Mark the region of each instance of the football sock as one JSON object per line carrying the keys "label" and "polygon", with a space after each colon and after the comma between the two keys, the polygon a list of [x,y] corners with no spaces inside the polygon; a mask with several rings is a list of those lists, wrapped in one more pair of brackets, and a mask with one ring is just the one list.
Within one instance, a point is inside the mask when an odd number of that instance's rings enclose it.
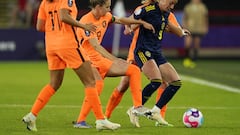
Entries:
{"label": "football sock", "polygon": [[126,75],[129,76],[130,81],[129,79],[129,81],[130,89],[132,97],[133,102],[133,106],[136,107],[142,106],[142,99],[141,82],[141,73],[140,69],[136,66],[132,64],[131,63],[128,67],[126,74]]}
{"label": "football sock", "polygon": [[[83,121],[85,121],[87,116],[90,112],[91,110],[91,106],[89,102],[86,97],[85,97],[82,104],[79,115],[77,121],[77,123]],[[103,89],[104,84],[103,80],[97,80],[96,83],[96,85],[98,92],[99,97]]]}
{"label": "football sock", "polygon": [[91,110],[91,106],[86,97],[85,96],[80,110],[80,112],[77,120],[77,124],[78,123],[82,121],[85,121],[87,116],[90,112]]}
{"label": "football sock", "polygon": [[43,88],[38,95],[38,96],[35,101],[34,105],[33,105],[31,110],[32,114],[34,114],[36,117],[41,110],[47,103],[52,96],[54,95],[55,91],[52,87],[52,86],[49,85],[49,84],[44,87]]}
{"label": "football sock", "polygon": [[172,98],[181,86],[181,80],[179,80],[174,82],[173,82],[169,84],[169,85],[163,92],[163,93],[160,98],[156,104],[156,107],[157,105],[160,109],[164,108],[162,107],[167,104]]}
{"label": "football sock", "polygon": [[[158,88],[156,99],[156,103],[157,103],[161,96],[166,86],[164,84],[162,85]],[[163,106],[160,112],[161,115],[164,119],[165,117],[166,112],[167,108],[167,105],[166,105],[164,106]]]}
{"label": "football sock", "polygon": [[110,118],[112,113],[112,112],[115,108],[120,102],[124,93],[119,92],[116,87],[115,89],[112,93],[108,102],[106,108],[105,116],[108,118]]}
{"label": "football sock", "polygon": [[142,105],[144,105],[151,96],[160,86],[162,82],[160,79],[155,79],[151,80],[151,82],[147,85],[146,85],[142,92]]}
{"label": "football sock", "polygon": [[96,118],[96,120],[103,119],[104,119],[104,115],[102,109],[100,98],[99,99],[98,93],[96,89],[97,88],[91,87],[86,87],[85,89],[85,93],[86,99],[90,105]]}
{"label": "football sock", "polygon": [[100,96],[104,86],[104,80],[96,80],[96,86],[98,93],[99,97]]}

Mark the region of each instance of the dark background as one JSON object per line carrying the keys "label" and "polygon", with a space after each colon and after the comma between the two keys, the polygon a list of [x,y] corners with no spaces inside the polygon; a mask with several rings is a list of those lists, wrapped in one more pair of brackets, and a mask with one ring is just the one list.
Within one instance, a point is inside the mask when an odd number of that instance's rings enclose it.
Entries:
{"label": "dark background", "polygon": [[[202,0],[207,6],[209,9],[210,10],[238,10],[240,9],[238,4],[236,2],[238,1],[228,0]],[[141,0],[123,0],[125,4],[125,8],[128,10],[134,9],[139,3],[140,5]],[[191,0],[179,0],[175,8],[178,10],[182,10],[185,4],[189,2]],[[78,0],[80,7],[80,8],[87,9],[88,9],[88,0]],[[114,5],[117,0],[112,0],[112,6]]]}
{"label": "dark background", "polygon": [[[237,5],[237,1],[229,0],[203,0],[209,10],[209,20],[210,24],[215,25],[226,25],[224,24],[231,25],[240,25],[240,8],[238,3]],[[141,0],[123,0],[124,2],[126,11],[131,12],[139,5],[140,5]],[[78,6],[80,10],[80,13],[85,13],[85,10],[89,10],[88,4],[89,6],[88,0],[78,0]],[[174,11],[182,11],[184,7],[190,0],[179,0],[176,6],[175,7]],[[114,6],[117,0],[112,0],[112,7]]]}

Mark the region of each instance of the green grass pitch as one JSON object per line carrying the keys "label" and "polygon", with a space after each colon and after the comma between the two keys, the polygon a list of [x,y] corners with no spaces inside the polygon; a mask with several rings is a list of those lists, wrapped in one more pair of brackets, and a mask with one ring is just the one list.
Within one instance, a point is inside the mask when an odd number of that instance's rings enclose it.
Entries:
{"label": "green grass pitch", "polygon": [[[168,105],[166,120],[175,125],[174,127],[154,127],[155,122],[144,118],[140,118],[141,128],[136,128],[132,126],[126,113],[127,109],[132,105],[130,91],[127,91],[118,107],[114,111],[110,120],[114,122],[120,123],[122,127],[119,130],[113,131],[108,130],[99,132],[94,128],[90,129],[74,129],[71,122],[77,118],[82,102],[84,94],[83,87],[77,77],[72,70],[66,69],[64,80],[62,86],[56,94],[52,98],[45,108],[40,112],[37,121],[38,132],[35,133],[27,131],[25,126],[21,121],[23,116],[30,111],[32,105],[39,91],[49,80],[49,75],[46,62],[41,61],[39,62],[0,62],[0,112],[0,135],[28,135],[32,134],[39,135],[87,135],[91,134],[106,135],[138,135],[142,134],[147,135],[224,135],[239,135],[240,131],[240,93],[225,91],[215,87],[194,83],[188,80],[183,80],[183,85]],[[188,75],[205,79],[210,79],[209,81],[217,82],[235,87],[239,90],[240,71],[239,70],[239,61],[233,62],[224,61],[227,67],[221,67],[222,61],[200,61],[196,69],[184,69],[178,60],[171,61],[176,67],[180,74]],[[204,114],[204,122],[201,128],[185,128],[182,122],[182,114],[190,107],[196,107]],[[103,92],[101,96],[102,105],[104,110],[109,97],[114,88],[119,83],[120,77],[116,78],[106,78]],[[88,123],[94,126],[95,120],[93,113],[90,113],[87,119]],[[155,99],[155,93],[152,98],[147,102],[145,106],[150,108],[154,105]],[[148,82],[144,76],[142,78],[142,86]],[[214,65],[218,64],[221,69],[214,67]]]}

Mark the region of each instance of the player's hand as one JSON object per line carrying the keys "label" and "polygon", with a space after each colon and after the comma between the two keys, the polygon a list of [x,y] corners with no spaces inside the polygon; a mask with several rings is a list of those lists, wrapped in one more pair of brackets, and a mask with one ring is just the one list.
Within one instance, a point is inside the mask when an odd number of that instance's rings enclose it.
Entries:
{"label": "player's hand", "polygon": [[126,35],[132,35],[132,31],[133,32],[130,26],[129,25],[125,25],[124,32],[122,32]]}
{"label": "player's hand", "polygon": [[191,35],[190,31],[189,31],[186,29],[182,29],[182,32],[183,36],[187,36]]}
{"label": "player's hand", "polygon": [[85,24],[84,28],[86,31],[95,32],[96,32],[96,29],[97,27],[91,23],[87,24]]}
{"label": "player's hand", "polygon": [[155,30],[153,26],[152,25],[152,24],[145,22],[144,24],[143,22],[143,27],[147,29],[153,31],[151,32],[155,33]]}

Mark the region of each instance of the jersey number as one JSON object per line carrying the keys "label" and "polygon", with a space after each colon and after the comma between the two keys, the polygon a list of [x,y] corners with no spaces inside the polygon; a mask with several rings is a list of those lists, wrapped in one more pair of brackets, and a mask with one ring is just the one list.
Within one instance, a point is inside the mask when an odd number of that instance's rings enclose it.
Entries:
{"label": "jersey number", "polygon": [[163,34],[165,26],[165,22],[163,22],[161,26],[161,30],[159,31],[158,38],[160,40],[162,40],[163,36]]}
{"label": "jersey number", "polygon": [[61,28],[59,19],[57,10],[53,10],[55,11],[50,11],[48,12],[51,18],[52,30],[53,32],[55,29],[55,19],[57,22],[58,27],[59,31]]}
{"label": "jersey number", "polygon": [[161,40],[162,40],[163,36],[163,33],[166,25],[164,17],[162,15],[162,21],[161,28],[158,34],[158,39]]}

